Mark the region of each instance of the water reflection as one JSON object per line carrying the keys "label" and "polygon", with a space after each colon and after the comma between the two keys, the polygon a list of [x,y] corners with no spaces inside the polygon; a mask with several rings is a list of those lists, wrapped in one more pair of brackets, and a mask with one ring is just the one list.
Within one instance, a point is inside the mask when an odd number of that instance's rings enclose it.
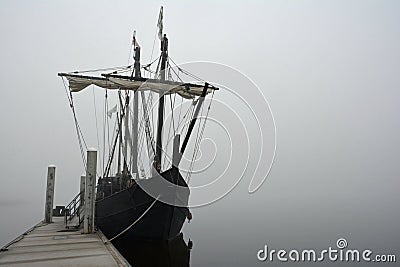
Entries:
{"label": "water reflection", "polygon": [[130,264],[135,267],[170,267],[186,267],[190,266],[190,254],[193,244],[190,240],[186,243],[183,238],[183,234],[181,233],[175,238],[168,241],[160,241],[138,240],[133,241],[121,239],[113,241],[114,245]]}

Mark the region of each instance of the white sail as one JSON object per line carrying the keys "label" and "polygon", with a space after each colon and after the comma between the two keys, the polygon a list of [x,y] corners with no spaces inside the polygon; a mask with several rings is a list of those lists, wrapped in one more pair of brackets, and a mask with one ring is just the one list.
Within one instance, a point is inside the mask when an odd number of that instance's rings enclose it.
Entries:
{"label": "white sail", "polygon": [[[187,83],[182,83],[171,81],[162,81],[154,79],[136,79],[125,76],[109,75],[106,77],[85,76],[73,74],[60,73],[59,76],[66,77],[69,83],[69,88],[71,92],[78,92],[93,84],[99,87],[107,89],[115,89],[141,91],[153,91],[159,93],[169,94],[176,93],[185,98],[190,99],[201,95],[204,85]],[[208,87],[207,94],[218,88],[213,87]]]}

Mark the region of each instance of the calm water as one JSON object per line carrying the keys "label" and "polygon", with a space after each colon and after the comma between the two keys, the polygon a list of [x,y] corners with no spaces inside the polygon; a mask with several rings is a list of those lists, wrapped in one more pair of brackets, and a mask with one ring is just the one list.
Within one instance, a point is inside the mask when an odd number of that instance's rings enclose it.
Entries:
{"label": "calm water", "polygon": [[181,234],[174,239],[167,241],[148,241],[140,240],[132,241],[116,240],[113,243],[120,252],[133,266],[142,267],[185,267],[190,266],[190,262],[191,250],[193,245],[192,241],[186,242],[183,238],[183,234]]}
{"label": "calm water", "polygon": [[44,211],[36,206],[29,203],[24,203],[12,204],[8,203],[6,204],[0,205],[0,245],[1,247],[5,245],[21,234],[35,225],[43,219]]}

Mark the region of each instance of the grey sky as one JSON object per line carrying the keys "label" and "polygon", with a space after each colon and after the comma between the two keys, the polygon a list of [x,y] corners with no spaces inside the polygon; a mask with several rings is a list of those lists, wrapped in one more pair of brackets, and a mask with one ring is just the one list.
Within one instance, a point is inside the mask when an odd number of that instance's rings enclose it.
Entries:
{"label": "grey sky", "polygon": [[[193,265],[236,266],[257,266],[256,253],[266,243],[277,248],[327,247],[344,235],[353,246],[376,248],[377,252],[398,253],[400,246],[400,220],[398,204],[400,199],[399,165],[400,127],[398,116],[400,109],[400,1],[217,1],[55,1],[4,1],[0,3],[0,29],[1,39],[0,86],[2,93],[0,107],[1,137],[0,168],[2,172],[0,192],[0,245],[5,243],[43,218],[46,166],[56,164],[56,204],[65,204],[78,192],[78,180],[83,171],[72,118],[62,84],[56,72],[127,65],[132,31],[136,29],[142,49],[142,63],[149,61],[155,33],[159,7],[164,4],[164,28],[169,37],[170,55],[176,62],[205,61],[217,62],[231,66],[249,76],[260,88],[270,103],[276,121],[278,146],[275,164],[266,182],[256,194],[247,194],[249,178],[245,178],[233,192],[216,204],[194,210],[194,221],[184,227],[185,235],[194,240]],[[225,114],[212,114],[223,122]],[[157,42],[153,57],[160,52]],[[246,94],[245,88],[238,88],[240,94]]]}

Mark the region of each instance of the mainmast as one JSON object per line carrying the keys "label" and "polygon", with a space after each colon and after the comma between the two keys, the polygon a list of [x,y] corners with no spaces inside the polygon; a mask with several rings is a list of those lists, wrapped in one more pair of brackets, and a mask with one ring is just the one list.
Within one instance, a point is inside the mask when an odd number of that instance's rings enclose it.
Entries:
{"label": "mainmast", "polygon": [[[137,162],[138,156],[138,117],[138,91],[134,91],[133,100],[133,112],[132,133],[132,152],[131,150],[132,158],[132,173],[137,175],[138,177],[138,166]],[[140,65],[140,46],[138,45],[137,44],[135,39],[134,56],[134,66],[135,78],[141,78]]]}
{"label": "mainmast", "polygon": [[[157,136],[156,147],[156,153],[154,161],[154,168],[159,172],[161,171],[161,167],[162,145],[162,132],[164,117],[164,94],[161,92],[159,92],[158,118]],[[166,36],[166,34],[164,34],[163,38],[161,41],[161,60],[160,77],[161,81],[165,81],[166,71],[165,71],[168,54],[167,49],[168,51],[168,40]]]}

